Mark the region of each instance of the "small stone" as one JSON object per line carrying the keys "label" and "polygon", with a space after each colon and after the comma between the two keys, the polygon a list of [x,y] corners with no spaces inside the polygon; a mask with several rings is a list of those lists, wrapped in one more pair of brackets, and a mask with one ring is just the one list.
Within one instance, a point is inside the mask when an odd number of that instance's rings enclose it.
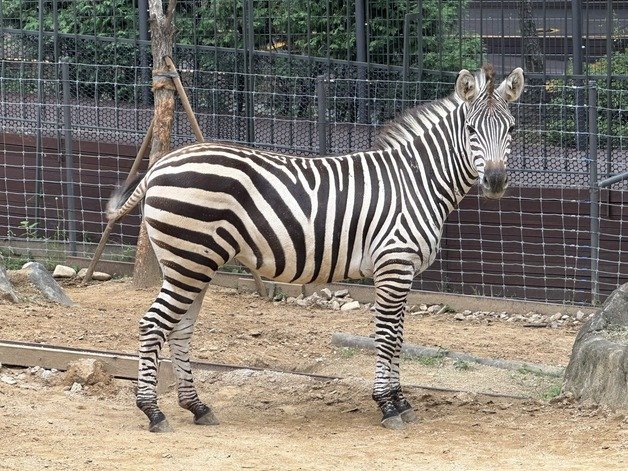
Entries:
{"label": "small stone", "polygon": [[341,308],[341,307],[340,303],[336,300],[333,300],[331,304],[331,308],[334,310],[340,310]]}
{"label": "small stone", "polygon": [[465,318],[464,314],[460,313],[458,313],[454,316],[454,320],[462,321],[466,319]]}
{"label": "small stone", "polygon": [[431,306],[426,310],[430,313],[436,313],[443,307],[439,304],[436,304]]}
{"label": "small stone", "polygon": [[94,272],[92,275],[92,279],[98,281],[107,281],[111,279],[112,277],[110,274],[102,272]]}
{"label": "small stone", "polygon": [[255,330],[250,332],[250,336],[256,338],[261,336],[263,334],[259,331]]}
{"label": "small stone", "polygon": [[55,278],[72,278],[76,276],[77,272],[71,267],[70,267],[58,264],[55,268],[52,275]]}
{"label": "small stone", "polygon": [[561,316],[561,320],[566,320],[570,319],[570,316],[566,314],[565,314]]}
{"label": "small stone", "polygon": [[584,311],[578,310],[576,314],[576,320],[581,321],[584,319],[585,315]]}
{"label": "small stone", "polygon": [[465,310],[461,313],[465,316],[469,316],[473,314],[474,313],[470,310]]}
{"label": "small stone", "polygon": [[334,293],[334,297],[339,298],[343,298],[347,296],[348,296],[349,293],[347,289],[343,289],[339,290]]}
{"label": "small stone", "polygon": [[429,310],[428,309],[428,306],[426,304],[422,304],[419,306],[420,310],[425,311]]}
{"label": "small stone", "polygon": [[286,302],[291,304],[296,303],[297,298],[291,296],[286,299]]}
{"label": "small stone", "polygon": [[352,302],[348,302],[342,305],[340,309],[343,311],[346,311],[358,309],[360,308],[360,303],[357,301],[350,301]]}
{"label": "small stone", "polygon": [[324,288],[319,291],[319,292],[322,298],[326,300],[330,300],[333,296],[333,295],[332,291],[328,288]]}
{"label": "small stone", "polygon": [[1,376],[0,377],[0,381],[2,381],[4,383],[11,385],[13,385],[17,383],[17,381],[14,377],[7,375],[3,375]]}
{"label": "small stone", "polygon": [[74,382],[71,387],[70,389],[70,393],[77,393],[81,391],[82,391],[83,387],[80,383],[76,382]]}

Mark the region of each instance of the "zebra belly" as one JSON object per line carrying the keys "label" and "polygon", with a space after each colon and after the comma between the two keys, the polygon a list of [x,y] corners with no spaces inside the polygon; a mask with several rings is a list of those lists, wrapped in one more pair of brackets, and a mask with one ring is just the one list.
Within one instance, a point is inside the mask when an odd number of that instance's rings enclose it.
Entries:
{"label": "zebra belly", "polygon": [[260,267],[256,269],[257,259],[250,251],[243,251],[235,256],[235,259],[239,261],[244,266],[266,278],[279,282],[299,284],[335,282],[350,279],[356,280],[372,276],[372,264],[367,257],[356,257],[352,258],[348,265],[344,264],[340,267],[339,265],[332,267],[328,260],[324,260],[318,267],[313,263],[313,254],[308,254],[307,259],[311,262],[305,261],[303,270],[295,276],[294,268],[288,264],[286,269],[280,273],[276,273],[276,267],[275,260],[269,257],[264,259]]}

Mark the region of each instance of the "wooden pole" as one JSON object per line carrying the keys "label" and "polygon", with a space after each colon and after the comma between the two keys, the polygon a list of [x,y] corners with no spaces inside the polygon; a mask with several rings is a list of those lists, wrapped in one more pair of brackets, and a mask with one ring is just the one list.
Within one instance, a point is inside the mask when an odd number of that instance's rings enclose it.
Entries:
{"label": "wooden pole", "polygon": [[[82,281],[85,284],[91,281],[96,265],[101,257],[113,227],[116,221],[110,220],[107,225],[101,237],[100,241],[89,265]],[[127,177],[125,183],[130,182],[138,172],[142,160],[152,139],[154,120],[153,118],[150,124],[133,164]]]}

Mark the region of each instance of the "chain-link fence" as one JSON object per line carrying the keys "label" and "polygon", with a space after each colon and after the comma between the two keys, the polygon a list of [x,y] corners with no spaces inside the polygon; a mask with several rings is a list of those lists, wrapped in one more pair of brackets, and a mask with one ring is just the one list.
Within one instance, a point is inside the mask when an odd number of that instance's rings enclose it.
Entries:
{"label": "chain-link fence", "polygon": [[[628,90],[628,62],[624,34],[628,21],[628,2],[584,1],[567,5],[563,2],[394,1],[323,3],[288,0],[178,1],[176,14],[177,36],[174,58],[205,138],[232,141],[300,155],[336,154],[369,148],[382,124],[407,107],[451,93],[457,71],[464,67],[472,69],[489,59],[503,75],[515,66],[525,66],[527,87],[521,101],[512,108],[518,123],[510,162],[511,190],[500,202],[483,200],[474,191],[448,220],[438,261],[416,281],[419,288],[560,302],[587,302],[603,296],[628,279],[628,183],[620,177],[628,171],[626,94]],[[89,257],[104,228],[103,206],[117,183],[124,180],[152,118],[151,61],[146,1],[104,0],[43,1],[39,0],[0,0],[1,40],[0,83],[0,150],[4,162],[0,190],[0,242],[6,261],[38,256],[55,261],[70,255]],[[116,226],[106,257],[132,261],[140,214],[134,214]],[[195,139],[183,110],[175,110],[174,147]]]}

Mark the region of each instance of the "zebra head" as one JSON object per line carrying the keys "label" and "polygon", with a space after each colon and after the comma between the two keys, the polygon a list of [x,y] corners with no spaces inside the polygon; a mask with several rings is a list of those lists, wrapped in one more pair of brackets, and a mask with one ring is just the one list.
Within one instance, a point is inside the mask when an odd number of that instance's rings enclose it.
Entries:
{"label": "zebra head", "polygon": [[464,103],[467,109],[463,132],[466,143],[467,154],[471,159],[478,174],[478,180],[486,197],[499,199],[504,193],[508,185],[508,177],[506,169],[507,158],[510,152],[511,136],[515,121],[508,108],[509,103],[518,99],[524,89],[524,77],[522,68],[516,68],[499,86],[495,88],[493,67],[489,64],[484,66],[475,76],[467,70],[461,70],[456,81],[455,92]]}

